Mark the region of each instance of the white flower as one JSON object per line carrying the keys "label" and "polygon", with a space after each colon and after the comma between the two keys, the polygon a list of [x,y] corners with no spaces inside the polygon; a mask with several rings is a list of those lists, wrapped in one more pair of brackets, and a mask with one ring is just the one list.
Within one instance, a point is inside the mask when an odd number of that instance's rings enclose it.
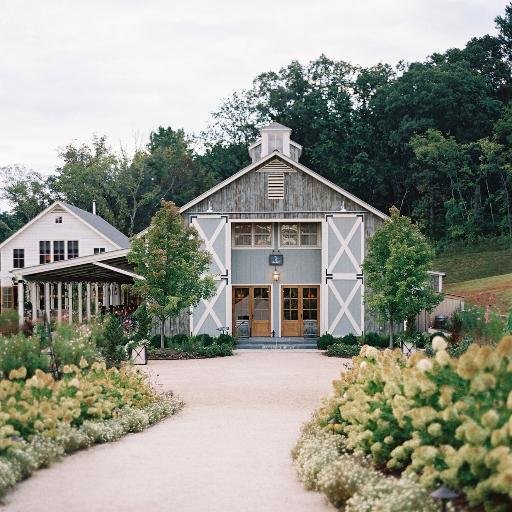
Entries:
{"label": "white flower", "polygon": [[422,372],[431,371],[433,366],[431,360],[427,358],[422,358],[416,365],[416,367]]}
{"label": "white flower", "polygon": [[432,346],[433,350],[437,352],[437,351],[444,350],[447,348],[447,343],[445,339],[441,336],[437,335],[439,336],[435,336],[432,340]]}

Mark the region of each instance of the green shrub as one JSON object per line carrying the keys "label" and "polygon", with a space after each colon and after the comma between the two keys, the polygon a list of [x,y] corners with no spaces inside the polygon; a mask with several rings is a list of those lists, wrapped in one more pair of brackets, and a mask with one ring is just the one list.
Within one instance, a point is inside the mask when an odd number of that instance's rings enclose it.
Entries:
{"label": "green shrub", "polygon": [[0,336],[0,370],[5,378],[10,371],[21,367],[25,367],[27,371],[27,376],[31,377],[38,368],[47,372],[49,364],[49,357],[40,354],[40,341],[37,336],[27,337],[21,334],[6,336]]}
{"label": "green shrub", "polygon": [[211,335],[204,333],[200,334],[198,334],[195,338],[195,342],[204,347],[207,347],[211,345],[215,342],[214,338]]}
{"label": "green shrub", "polygon": [[232,346],[229,344],[220,344],[214,343],[207,346],[200,347],[196,347],[195,354],[201,357],[208,358],[229,356],[232,355]]}
{"label": "green shrub", "polygon": [[123,328],[118,318],[114,315],[108,314],[104,318],[96,327],[93,334],[93,339],[108,368],[115,366],[119,367],[122,361],[126,359],[127,355],[125,350],[125,346],[129,341],[124,333]]}
{"label": "green shrub", "polygon": [[[92,337],[88,327],[65,324],[58,324],[55,331],[52,335],[52,343],[54,352],[58,367],[62,368],[65,364],[74,364],[79,365],[82,357],[90,364],[95,361],[101,356],[96,346],[95,341]],[[42,339],[42,344],[46,343]]]}
{"label": "green shrub", "polygon": [[452,315],[451,324],[457,327],[457,336],[469,336],[479,343],[497,343],[507,331],[506,321],[501,318],[497,313],[491,311],[488,316],[488,321],[486,313],[485,308],[471,306],[467,306],[465,310],[456,312]]}
{"label": "green shrub", "polygon": [[389,345],[389,338],[388,336],[373,332],[368,332],[370,333],[365,333],[361,340],[361,345],[367,345],[379,348],[387,348]]}
{"label": "green shrub", "polygon": [[18,325],[18,315],[17,311],[13,309],[14,310],[6,310],[0,313],[0,330],[6,333],[17,329]]}
{"label": "green shrub", "polygon": [[187,343],[189,339],[189,335],[182,333],[178,333],[173,336],[170,340],[171,341],[171,345],[175,347],[181,347]]}
{"label": "green shrub", "polygon": [[160,334],[159,334],[152,336],[150,339],[149,347],[156,348],[160,348],[160,342],[161,344],[160,338]]}
{"label": "green shrub", "polygon": [[359,343],[359,338],[355,335],[351,333],[348,334],[340,338],[335,342],[347,345],[358,345]]}
{"label": "green shrub", "polygon": [[136,329],[133,338],[135,341],[146,340],[150,338],[150,333],[153,322],[153,320],[145,302],[144,301],[137,309],[133,315],[136,323]]}
{"label": "green shrub", "polygon": [[229,344],[232,348],[236,347],[237,342],[237,338],[228,334],[221,333],[216,339],[216,343],[220,345],[225,344]]}
{"label": "green shrub", "polygon": [[328,346],[332,345],[336,342],[336,338],[330,334],[324,334],[317,339],[317,346],[318,350],[326,350]]}
{"label": "green shrub", "polygon": [[359,345],[349,345],[341,343],[336,343],[331,345],[327,348],[326,355],[330,357],[334,357],[349,358],[359,355],[361,348]]}

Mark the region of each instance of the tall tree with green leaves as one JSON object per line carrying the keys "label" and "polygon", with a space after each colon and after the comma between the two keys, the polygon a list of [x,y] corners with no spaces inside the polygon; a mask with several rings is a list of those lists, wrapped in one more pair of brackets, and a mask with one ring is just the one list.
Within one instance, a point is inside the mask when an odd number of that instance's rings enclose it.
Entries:
{"label": "tall tree with green leaves", "polygon": [[150,313],[159,319],[161,327],[161,347],[164,348],[164,331],[163,326],[166,319],[178,316],[180,312],[194,306],[202,299],[210,298],[215,293],[215,284],[208,272],[210,264],[210,254],[201,249],[201,240],[197,232],[193,227],[185,226],[178,209],[172,202],[162,201],[160,210],[155,214],[147,231],[139,237],[133,239],[128,257],[129,261],[134,264],[134,271],[144,279],[136,281],[133,288],[144,300]]}
{"label": "tall tree with green leaves", "polygon": [[369,242],[368,252],[363,263],[363,269],[367,293],[364,299],[370,310],[374,312],[389,325],[389,346],[393,349],[393,333],[395,326],[424,310],[432,310],[442,299],[442,295],[433,289],[428,271],[433,261],[434,252],[430,244],[418,228],[408,217],[402,216],[396,207],[391,207],[390,217],[374,234]]}

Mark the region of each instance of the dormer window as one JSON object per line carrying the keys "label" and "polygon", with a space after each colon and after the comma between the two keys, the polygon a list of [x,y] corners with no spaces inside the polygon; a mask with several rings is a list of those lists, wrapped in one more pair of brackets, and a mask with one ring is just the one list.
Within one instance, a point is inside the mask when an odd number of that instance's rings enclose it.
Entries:
{"label": "dormer window", "polygon": [[57,224],[61,224],[62,222],[62,216],[58,216],[56,217],[55,218],[55,223]]}

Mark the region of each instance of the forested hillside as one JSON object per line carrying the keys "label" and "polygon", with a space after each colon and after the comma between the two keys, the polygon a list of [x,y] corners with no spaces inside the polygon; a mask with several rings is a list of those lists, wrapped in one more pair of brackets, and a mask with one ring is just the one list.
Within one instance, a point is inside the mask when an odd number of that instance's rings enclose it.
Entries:
{"label": "forested hillside", "polygon": [[21,169],[3,169],[8,178],[3,193],[14,209],[0,215],[0,239],[4,238],[57,197],[88,210],[95,198],[100,214],[130,236],[145,227],[163,197],[182,204],[249,163],[247,147],[256,137],[260,126],[274,120],[293,128],[293,138],[304,147],[301,162],[385,212],[393,204],[418,221],[423,230],[440,247],[494,237],[512,237],[512,2],[496,19],[497,35],[477,35],[462,48],[454,48],[428,56],[422,62],[402,63],[395,67],[382,63],[366,68],[342,61],[334,61],[323,55],[306,65],[293,61],[284,68],[259,74],[249,89],[239,91],[221,102],[206,130],[195,136],[170,127],[157,127],[146,145],[131,156],[112,150],[104,136],[85,144],[70,143],[60,154],[61,164],[49,178]]}

